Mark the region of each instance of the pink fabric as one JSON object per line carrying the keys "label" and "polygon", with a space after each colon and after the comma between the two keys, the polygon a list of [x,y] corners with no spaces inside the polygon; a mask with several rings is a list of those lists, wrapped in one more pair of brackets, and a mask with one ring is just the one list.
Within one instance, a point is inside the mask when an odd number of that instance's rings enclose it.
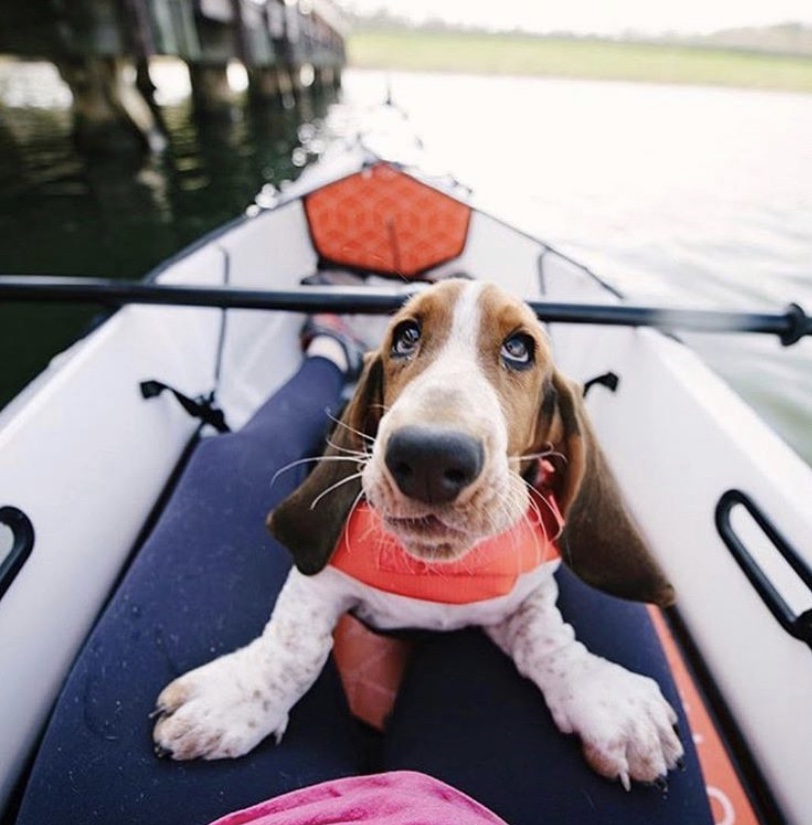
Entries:
{"label": "pink fabric", "polygon": [[355,825],[359,823],[374,823],[380,825],[507,825],[503,820],[469,797],[448,785],[421,773],[405,771],[387,773],[334,780],[292,792],[218,819],[213,825]]}

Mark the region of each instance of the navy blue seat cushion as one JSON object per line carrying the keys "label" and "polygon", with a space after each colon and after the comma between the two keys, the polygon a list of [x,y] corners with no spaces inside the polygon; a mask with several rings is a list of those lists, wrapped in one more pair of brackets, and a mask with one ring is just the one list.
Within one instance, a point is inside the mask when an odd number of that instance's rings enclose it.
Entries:
{"label": "navy blue seat cushion", "polygon": [[[577,740],[558,733],[537,689],[518,675],[513,665],[478,631],[431,636],[421,644],[400,695],[383,747],[359,729],[349,712],[332,662],[294,710],[282,745],[266,742],[238,760],[183,763],[158,759],[153,752],[150,714],[159,691],[177,675],[249,642],[261,632],[290,567],[288,552],[274,543],[263,526],[266,513],[301,481],[305,468],[285,472],[271,485],[275,472],[291,462],[320,450],[329,419],[325,411],[338,408],[343,380],[336,367],[321,359],[308,359],[294,378],[260,409],[241,431],[200,442],[161,516],[87,642],[64,687],[32,771],[17,825],[108,823],[200,825],[226,813],[309,784],[368,771],[402,768],[426,771],[466,792],[512,823],[702,823],[711,821],[695,753],[689,746],[686,772],[673,776],[667,799],[656,789],[635,787],[630,794],[593,774],[581,756]],[[562,571],[562,608],[588,647],[658,679],[675,706],[680,705],[644,608],[596,594]]]}

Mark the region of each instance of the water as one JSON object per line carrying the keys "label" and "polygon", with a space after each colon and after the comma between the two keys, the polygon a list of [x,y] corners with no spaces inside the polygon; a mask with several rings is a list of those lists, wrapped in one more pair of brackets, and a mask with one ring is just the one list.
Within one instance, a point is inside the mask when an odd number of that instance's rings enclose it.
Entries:
{"label": "water", "polygon": [[[172,149],[161,157],[144,159],[141,155],[88,159],[75,152],[70,138],[69,93],[50,66],[30,63],[14,73],[0,62],[0,272],[10,274],[50,274],[135,279],[206,232],[242,213],[264,181],[278,182],[298,174],[299,129],[303,120],[322,117],[330,100],[315,98],[296,110],[275,109],[264,112],[235,112],[234,118],[196,125],[190,115],[188,76],[182,67],[164,66],[159,76],[164,114]],[[0,305],[0,407],[45,366],[50,357],[80,335],[96,317],[98,310],[90,307]]]}
{"label": "water", "polygon": [[[506,217],[586,263],[636,301],[681,306],[780,311],[794,300],[812,313],[812,96],[739,90],[544,79],[393,74],[390,81],[396,101],[408,111],[417,133],[457,176],[502,209]],[[812,340],[785,350],[775,339],[749,335],[694,336],[684,337],[808,462],[812,463]],[[346,85],[355,104],[379,100],[386,82],[379,74],[353,74]]]}
{"label": "water", "polygon": [[[537,79],[347,71],[341,106],[315,100],[308,111],[255,114],[204,128],[192,126],[184,84],[171,71],[160,85],[172,146],[166,157],[148,162],[86,162],[68,145],[66,100],[57,79],[0,80],[0,208],[0,271],[135,278],[210,228],[241,212],[264,181],[276,183],[294,176],[315,147],[304,120],[330,132],[340,131],[385,97],[387,82],[437,162],[499,207],[500,214],[583,261],[635,300],[684,306],[779,310],[793,300],[812,310],[812,96],[715,89]],[[799,453],[812,463],[812,341],[784,350],[776,341],[755,336],[691,336],[689,341]],[[0,308],[0,346],[4,354],[0,382],[0,404],[86,324],[93,313],[72,308]]]}

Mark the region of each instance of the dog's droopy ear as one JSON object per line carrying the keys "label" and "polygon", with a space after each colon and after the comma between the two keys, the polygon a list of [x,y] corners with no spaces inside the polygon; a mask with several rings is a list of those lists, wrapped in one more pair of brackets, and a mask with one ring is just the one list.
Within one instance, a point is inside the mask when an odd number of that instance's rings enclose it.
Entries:
{"label": "dog's droopy ear", "polygon": [[623,502],[620,491],[597,441],[586,413],[580,388],[556,372],[553,381],[556,411],[549,435],[555,450],[567,458],[562,467],[556,466],[553,485],[566,524],[559,541],[562,559],[581,579],[603,591],[623,598],[654,603],[663,607],[673,604],[675,597],[674,589],[651,554]]}
{"label": "dog's droopy ear", "polygon": [[354,394],[330,437],[324,460],[319,461],[303,483],[268,515],[266,524],[273,536],[290,550],[295,566],[305,575],[313,575],[324,568],[332,555],[352,505],[361,493],[360,471],[364,454],[376,432],[382,409],[382,365],[379,355],[369,355]]}

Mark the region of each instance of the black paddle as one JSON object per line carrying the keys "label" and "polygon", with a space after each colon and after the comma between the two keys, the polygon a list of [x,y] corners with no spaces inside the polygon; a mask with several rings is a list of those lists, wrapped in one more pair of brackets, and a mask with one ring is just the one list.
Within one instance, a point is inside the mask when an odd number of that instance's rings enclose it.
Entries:
{"label": "black paddle", "polygon": [[[28,276],[0,276],[0,301],[59,302],[92,303],[116,307],[128,304],[150,304],[306,312],[328,312],[351,314],[379,314],[397,310],[419,286],[390,289],[379,287],[307,286],[284,290],[265,290],[245,289],[228,286],[193,286],[72,277]],[[797,303],[790,304],[783,313],[742,312],[717,310],[677,309],[616,304],[581,304],[528,301],[539,319],[546,322],[624,326],[647,326],[666,331],[745,332],[777,335],[783,345],[788,346],[812,333],[812,320]]]}

